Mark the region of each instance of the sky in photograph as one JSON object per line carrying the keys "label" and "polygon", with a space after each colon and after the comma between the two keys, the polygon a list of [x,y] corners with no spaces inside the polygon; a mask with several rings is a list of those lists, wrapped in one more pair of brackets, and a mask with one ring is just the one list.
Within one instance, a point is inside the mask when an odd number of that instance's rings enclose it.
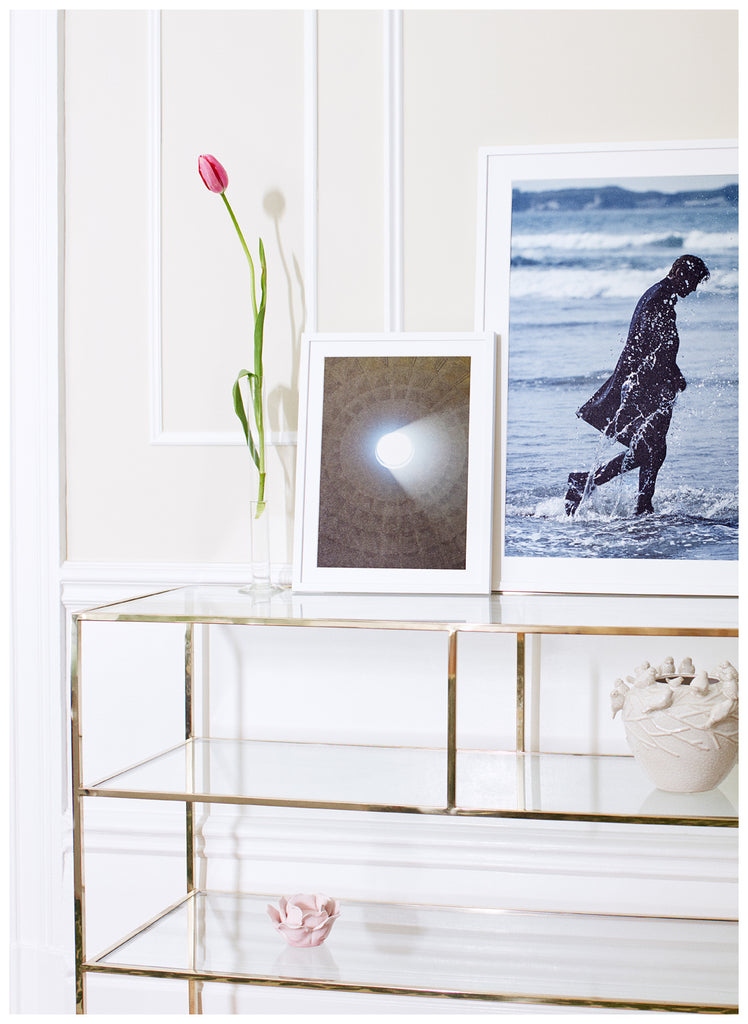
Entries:
{"label": "sky in photograph", "polygon": [[710,190],[737,183],[738,179],[736,175],[689,175],[672,177],[619,177],[580,179],[572,183],[555,179],[518,181],[513,183],[514,187],[524,191],[544,191],[579,188],[588,188],[616,186],[633,191],[654,191],[674,193],[681,191]]}

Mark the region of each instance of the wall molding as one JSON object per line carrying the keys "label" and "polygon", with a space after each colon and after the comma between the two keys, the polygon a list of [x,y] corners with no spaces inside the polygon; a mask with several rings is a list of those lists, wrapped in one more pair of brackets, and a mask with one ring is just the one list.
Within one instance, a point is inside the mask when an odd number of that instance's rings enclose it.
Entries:
{"label": "wall molding", "polygon": [[159,444],[163,435],[162,318],[162,88],[161,10],[147,11],[148,27],[147,50],[148,72],[148,200],[148,246],[149,262],[148,285],[148,318],[150,365],[150,444]]}
{"label": "wall molding", "polygon": [[[245,446],[241,431],[166,430],[164,424],[162,265],[162,10],[149,10],[148,17],[149,259],[149,271],[150,433],[149,444],[159,446]],[[383,13],[384,195],[384,329],[389,332],[402,332],[404,320],[404,238],[403,11],[386,9]],[[318,123],[318,11],[307,9],[304,13],[304,160],[305,175],[304,228],[305,243],[304,262],[308,332],[318,330]],[[298,435],[296,431],[269,431],[265,438],[268,447],[297,445]]]}
{"label": "wall molding", "polygon": [[[156,446],[246,446],[242,431],[166,430],[164,426],[162,246],[163,236],[162,181],[163,168],[162,137],[163,118],[162,95],[162,10],[152,9],[147,12],[148,23],[148,188],[149,196],[148,219],[148,249],[149,253],[148,294],[150,444]],[[305,83],[304,120],[305,204],[305,257],[307,320],[310,330],[316,329],[317,290],[317,26],[316,11],[306,10],[304,20],[304,79]],[[298,436],[296,431],[266,431],[265,446],[296,446]]]}
{"label": "wall molding", "polygon": [[[372,878],[391,895],[374,898],[407,898],[413,902],[459,903],[461,897],[473,898],[475,904],[520,909],[736,919],[738,903],[737,839],[732,830],[712,829],[696,835],[689,827],[665,826],[651,828],[478,819],[320,811],[297,812],[273,808],[213,808],[209,815],[200,804],[197,813],[198,848],[211,864],[218,880],[239,868],[248,892],[309,866],[329,874],[350,898],[372,899]],[[182,815],[155,802],[145,809],[134,809],[124,801],[97,801],[87,816],[87,847],[91,853],[120,854],[124,849],[136,856],[183,856],[184,826]]]}
{"label": "wall molding", "polygon": [[306,321],[309,333],[317,331],[318,327],[318,197],[319,169],[318,146],[319,104],[318,73],[319,54],[318,41],[318,14],[316,10],[307,9],[304,13],[304,170],[305,194],[304,257],[306,313]]}
{"label": "wall molding", "polygon": [[58,570],[62,555],[64,530],[62,348],[63,324],[63,227],[64,161],[63,120],[64,12],[51,10],[10,12],[10,168],[11,204],[10,241],[10,509],[11,525],[10,582],[10,899],[11,1012],[44,1012],[72,1004],[70,907],[71,887],[65,853],[69,848],[69,790],[65,724],[67,707]]}
{"label": "wall molding", "polygon": [[385,237],[384,254],[384,322],[386,331],[399,332],[403,331],[404,311],[404,287],[403,242],[404,221],[403,208],[404,150],[403,35],[403,11],[383,11],[384,25],[384,148]]}
{"label": "wall molding", "polygon": [[[65,561],[60,570],[62,604],[70,611],[147,592],[191,585],[245,585],[251,577],[251,563],[159,563],[81,562]],[[292,573],[291,564],[272,564],[270,577],[277,585],[290,585]]]}

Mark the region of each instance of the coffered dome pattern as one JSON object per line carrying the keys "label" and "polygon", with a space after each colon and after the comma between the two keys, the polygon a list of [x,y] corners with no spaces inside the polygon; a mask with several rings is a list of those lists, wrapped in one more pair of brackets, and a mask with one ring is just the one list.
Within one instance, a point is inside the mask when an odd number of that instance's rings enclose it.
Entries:
{"label": "coffered dome pattern", "polygon": [[[427,357],[329,357],[325,359],[317,566],[324,567],[465,569],[470,375],[470,356]],[[412,458],[402,467],[387,468],[378,461],[375,450],[382,436],[400,431],[412,445]]]}

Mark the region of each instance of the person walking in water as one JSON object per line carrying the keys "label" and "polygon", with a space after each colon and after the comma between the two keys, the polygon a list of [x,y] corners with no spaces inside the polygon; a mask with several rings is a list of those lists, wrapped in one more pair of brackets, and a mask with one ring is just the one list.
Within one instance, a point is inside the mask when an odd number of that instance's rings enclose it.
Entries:
{"label": "person walking in water", "polygon": [[630,325],[626,342],[613,374],[575,414],[608,437],[625,445],[627,450],[592,472],[571,472],[568,478],[565,506],[566,515],[574,515],[584,497],[597,487],[632,469],[639,468],[639,479],[636,514],[653,513],[652,501],[658,473],[666,457],[666,439],[677,394],[686,388],[686,381],[676,363],[679,345],[675,306],[678,298],[687,296],[710,276],[707,266],[699,257],[683,254],[673,264],[667,276],[647,290],[637,304]]}

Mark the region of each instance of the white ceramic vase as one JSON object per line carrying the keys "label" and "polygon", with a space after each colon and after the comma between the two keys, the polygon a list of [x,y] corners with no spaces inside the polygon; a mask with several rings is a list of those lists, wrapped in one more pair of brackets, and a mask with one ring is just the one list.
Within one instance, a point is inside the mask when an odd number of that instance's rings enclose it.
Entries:
{"label": "white ceramic vase", "polygon": [[684,659],[676,669],[670,657],[659,669],[643,663],[626,682],[618,678],[611,694],[613,716],[622,711],[627,740],[637,761],[655,785],[662,790],[685,793],[705,792],[718,786],[733,768],[738,756],[738,673],[729,662],[724,662],[711,677],[705,672],[696,672],[691,659]]}

